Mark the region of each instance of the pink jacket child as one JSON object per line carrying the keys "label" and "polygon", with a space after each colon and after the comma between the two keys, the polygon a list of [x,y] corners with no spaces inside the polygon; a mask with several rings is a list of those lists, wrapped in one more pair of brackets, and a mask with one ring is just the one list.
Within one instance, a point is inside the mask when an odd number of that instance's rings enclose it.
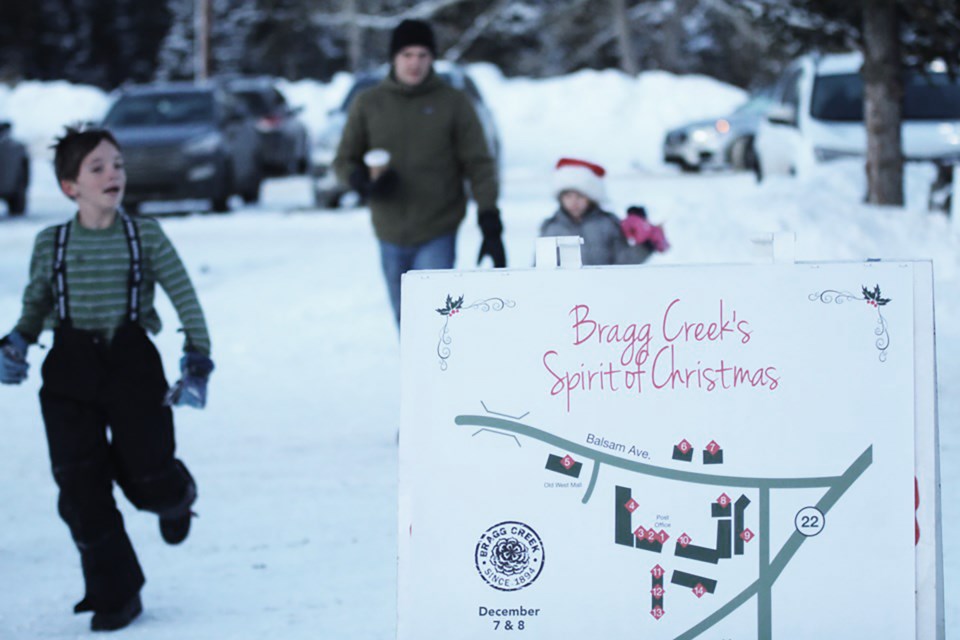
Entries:
{"label": "pink jacket child", "polygon": [[644,207],[640,206],[630,206],[627,211],[627,217],[620,223],[623,232],[630,242],[636,245],[647,244],[650,249],[657,252],[665,252],[670,246],[665,236],[662,225],[655,225],[649,222]]}

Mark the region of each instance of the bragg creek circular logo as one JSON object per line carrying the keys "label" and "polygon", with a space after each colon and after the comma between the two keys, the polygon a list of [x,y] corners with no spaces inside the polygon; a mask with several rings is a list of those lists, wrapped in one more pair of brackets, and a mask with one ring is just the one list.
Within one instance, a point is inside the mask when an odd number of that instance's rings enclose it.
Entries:
{"label": "bragg creek circular logo", "polygon": [[515,591],[530,585],[538,578],[543,568],[544,560],[544,551],[542,542],[538,534],[528,525],[515,521],[505,521],[490,527],[482,534],[475,548],[475,565],[480,576],[490,587],[504,591]]}

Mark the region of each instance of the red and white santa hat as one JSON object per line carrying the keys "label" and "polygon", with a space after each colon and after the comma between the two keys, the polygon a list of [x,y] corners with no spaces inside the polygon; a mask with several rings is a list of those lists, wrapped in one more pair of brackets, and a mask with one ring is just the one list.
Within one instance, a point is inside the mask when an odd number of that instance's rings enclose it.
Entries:
{"label": "red and white santa hat", "polygon": [[562,192],[571,190],[579,192],[594,202],[599,203],[603,202],[606,196],[603,178],[606,172],[602,166],[583,160],[571,158],[562,158],[557,162],[554,174],[554,183],[555,193],[558,197]]}

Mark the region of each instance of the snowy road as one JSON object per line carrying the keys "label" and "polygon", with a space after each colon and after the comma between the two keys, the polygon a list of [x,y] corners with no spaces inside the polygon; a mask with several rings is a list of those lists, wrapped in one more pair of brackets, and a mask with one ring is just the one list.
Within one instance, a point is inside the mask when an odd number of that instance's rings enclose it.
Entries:
{"label": "snowy road", "polygon": [[[178,410],[178,448],[199,482],[198,520],[186,544],[167,548],[159,538],[155,517],[120,504],[148,578],[142,617],[123,638],[258,638],[362,640],[392,638],[395,626],[396,530],[396,438],[399,410],[399,349],[379,271],[377,251],[365,210],[330,212],[310,209],[309,183],[301,177],[267,182],[262,204],[225,214],[165,218],[163,222],[195,280],[211,326],[216,364],[206,411]],[[774,231],[796,231],[798,259],[932,258],[936,273],[947,617],[948,629],[960,624],[960,489],[960,400],[960,367],[951,356],[960,348],[958,235],[944,219],[921,211],[928,176],[922,167],[910,171],[908,208],[877,211],[859,205],[863,172],[856,165],[842,165],[804,182],[786,180],[757,186],[750,175],[613,174],[608,187],[618,214],[631,203],[645,203],[654,221],[664,221],[673,248],[659,264],[741,262],[756,259],[753,237]],[[56,489],[49,472],[36,395],[42,351],[31,350],[32,377],[21,388],[0,387],[0,612],[0,639],[73,638],[89,635],[87,616],[72,616],[69,607],[83,595],[79,564],[67,530],[56,515]],[[33,236],[41,228],[70,215],[69,203],[55,192],[49,169],[36,163],[31,215],[23,219],[0,218],[0,332],[16,321]],[[525,173],[507,176],[502,203],[510,265],[529,266],[539,221],[551,211],[548,174]],[[162,296],[159,310],[167,325],[157,341],[173,379],[180,343],[174,312]],[[459,268],[473,268],[480,237],[471,219],[459,237]]]}

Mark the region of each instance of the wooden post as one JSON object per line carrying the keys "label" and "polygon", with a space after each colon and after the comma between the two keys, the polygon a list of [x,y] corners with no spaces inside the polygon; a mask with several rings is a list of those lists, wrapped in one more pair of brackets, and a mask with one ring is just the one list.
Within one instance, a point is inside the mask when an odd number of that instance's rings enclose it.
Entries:
{"label": "wooden post", "polygon": [[344,5],[344,10],[347,19],[348,49],[348,62],[350,71],[356,73],[361,70],[363,51],[363,39],[362,28],[358,23],[357,19],[358,13],[357,0],[345,0]]}
{"label": "wooden post", "polygon": [[211,20],[211,0],[196,0],[195,8],[194,25],[195,38],[194,43],[194,82],[201,82],[209,78],[210,72],[210,42]]}

